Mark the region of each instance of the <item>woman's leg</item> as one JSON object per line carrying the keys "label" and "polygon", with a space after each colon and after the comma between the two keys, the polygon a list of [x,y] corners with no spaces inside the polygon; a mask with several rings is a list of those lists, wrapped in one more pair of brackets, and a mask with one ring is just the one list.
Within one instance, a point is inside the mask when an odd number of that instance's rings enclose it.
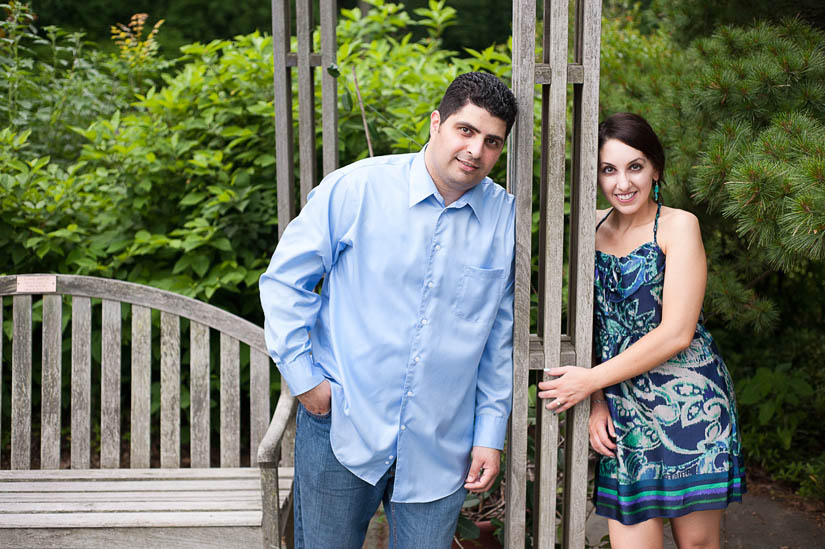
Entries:
{"label": "woman's leg", "polygon": [[721,520],[725,510],[714,510],[696,511],[684,516],[671,519],[671,526],[674,538],[679,549],[720,549]]}
{"label": "woman's leg", "polygon": [[663,545],[663,523],[661,518],[654,518],[637,524],[629,525],[625,525],[613,519],[608,519],[608,530],[612,549],[662,549]]}

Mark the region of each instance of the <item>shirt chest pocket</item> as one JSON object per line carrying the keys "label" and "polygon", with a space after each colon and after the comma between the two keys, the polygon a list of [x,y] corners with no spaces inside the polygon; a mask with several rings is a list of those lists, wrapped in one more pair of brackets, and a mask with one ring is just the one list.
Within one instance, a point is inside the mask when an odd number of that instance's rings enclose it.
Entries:
{"label": "shirt chest pocket", "polygon": [[496,313],[502,296],[506,274],[505,269],[486,269],[464,265],[457,289],[456,296],[453,306],[454,313],[459,317],[475,323],[491,323]]}

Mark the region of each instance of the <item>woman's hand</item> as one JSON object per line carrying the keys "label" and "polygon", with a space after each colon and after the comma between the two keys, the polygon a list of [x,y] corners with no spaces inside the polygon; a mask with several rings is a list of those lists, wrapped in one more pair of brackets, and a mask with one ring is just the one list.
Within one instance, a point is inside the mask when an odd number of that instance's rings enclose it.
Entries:
{"label": "woman's hand", "polygon": [[549,410],[559,413],[570,408],[600,388],[593,383],[590,369],[572,366],[565,366],[544,371],[550,376],[559,376],[554,379],[540,382],[538,386],[539,390],[538,397],[544,399],[552,399],[544,405]]}
{"label": "woman's hand", "polygon": [[613,421],[609,413],[609,409],[606,402],[600,401],[596,403],[591,402],[591,408],[589,422],[590,444],[597,453],[610,457],[615,457],[614,451],[617,445],[614,441],[616,437]]}

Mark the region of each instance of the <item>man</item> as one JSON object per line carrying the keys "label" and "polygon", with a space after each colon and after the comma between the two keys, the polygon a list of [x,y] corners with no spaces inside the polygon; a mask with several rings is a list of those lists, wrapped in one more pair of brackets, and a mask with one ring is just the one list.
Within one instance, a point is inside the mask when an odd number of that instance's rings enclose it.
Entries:
{"label": "man", "polygon": [[[286,230],[259,285],[268,347],[288,386],[299,402],[295,448],[295,546],[313,549],[361,547],[369,521],[383,501],[393,548],[449,548],[466,491],[481,492],[489,489],[497,475],[511,406],[514,226],[514,198],[486,177],[499,157],[517,112],[515,97],[495,75],[469,72],[454,79],[430,119],[430,140],[422,152],[365,159],[331,173],[311,194],[305,208]],[[320,296],[313,291],[321,277],[325,277]]]}

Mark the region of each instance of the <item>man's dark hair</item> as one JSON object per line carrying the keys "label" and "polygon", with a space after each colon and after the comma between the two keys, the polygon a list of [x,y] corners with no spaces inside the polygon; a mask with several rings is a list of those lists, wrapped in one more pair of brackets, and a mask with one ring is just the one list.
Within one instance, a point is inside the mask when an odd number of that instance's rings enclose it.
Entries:
{"label": "man's dark hair", "polygon": [[605,142],[611,139],[616,139],[629,146],[642,152],[651,163],[659,175],[659,183],[664,184],[665,155],[663,147],[657,135],[648,122],[642,117],[633,113],[621,112],[612,115],[599,124],[598,131],[598,146],[600,151]]}
{"label": "man's dark hair", "polygon": [[469,102],[488,111],[492,116],[502,119],[506,124],[506,137],[509,133],[515,120],[517,112],[517,104],[515,96],[504,83],[492,74],[479,72],[471,72],[457,76],[449,86],[445,92],[438,107],[440,118],[442,122],[462,108]]}

